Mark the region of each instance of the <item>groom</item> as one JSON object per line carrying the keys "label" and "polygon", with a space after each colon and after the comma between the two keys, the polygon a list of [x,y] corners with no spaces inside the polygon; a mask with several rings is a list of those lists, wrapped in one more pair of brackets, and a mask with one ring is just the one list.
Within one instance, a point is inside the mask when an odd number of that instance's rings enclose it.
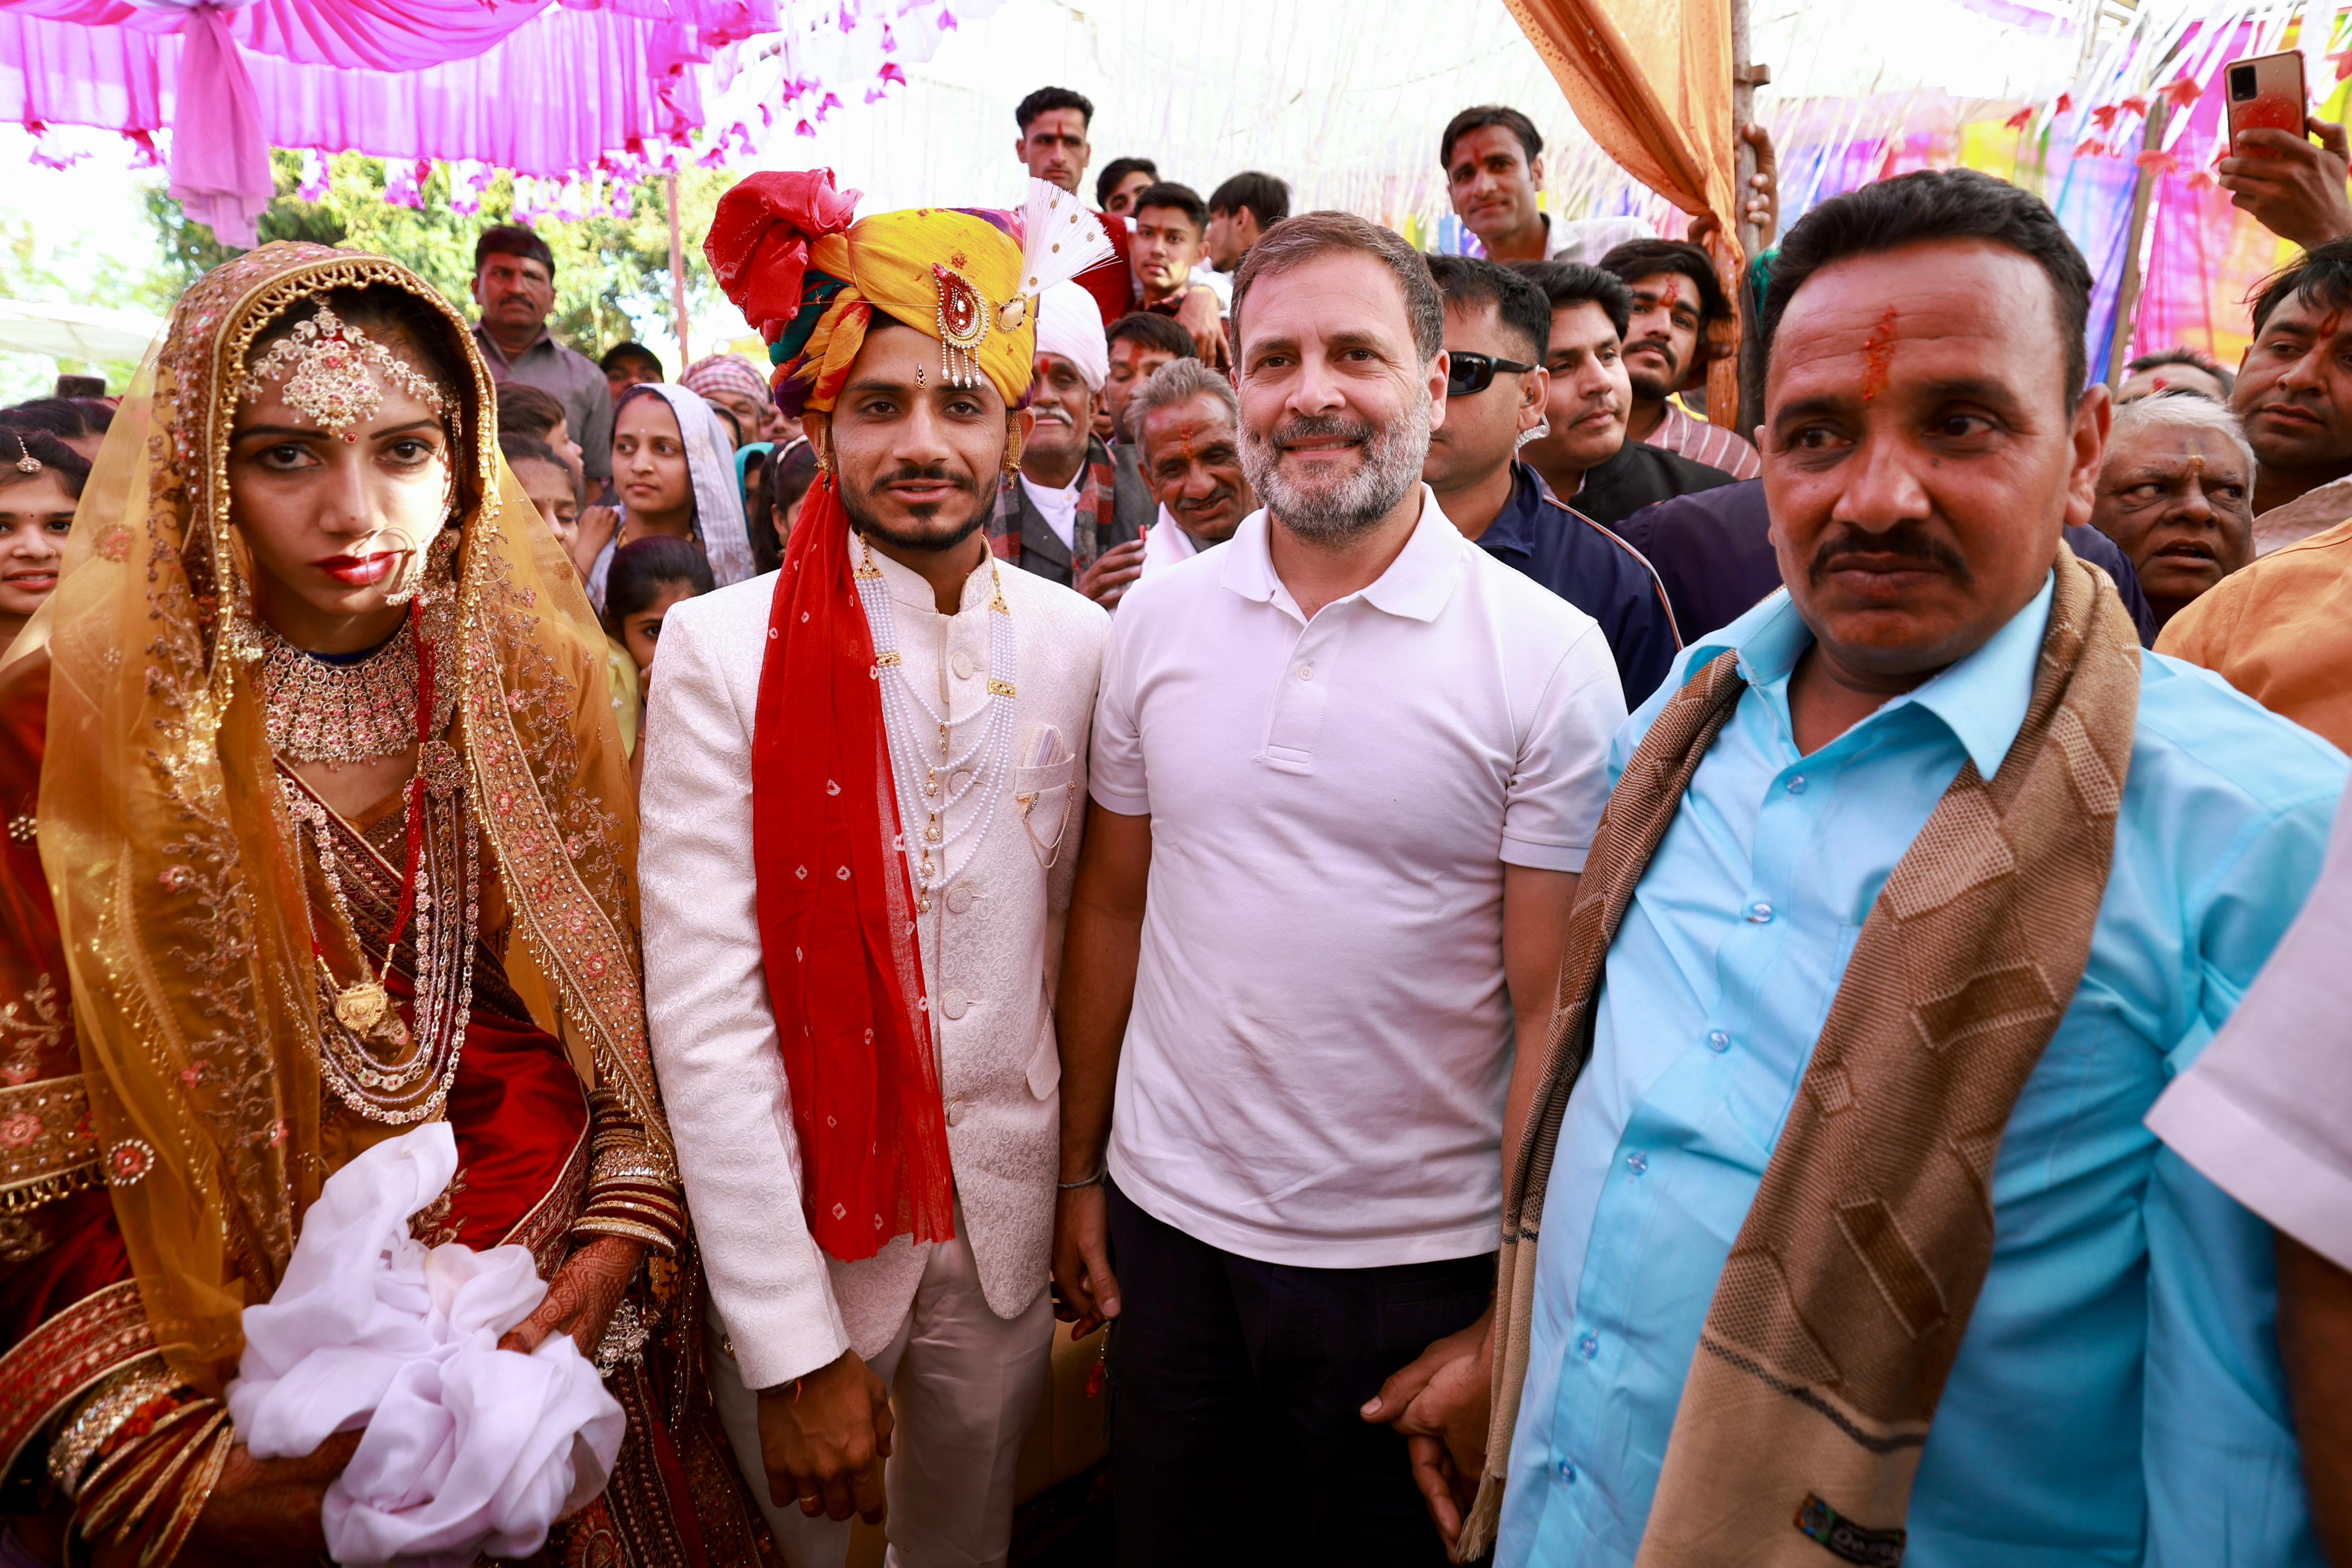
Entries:
{"label": "groom", "polygon": [[994,559],[984,531],[1002,476],[1018,467],[1019,402],[1032,381],[1036,296],[1103,242],[1072,196],[1040,186],[1025,215],[1036,258],[987,217],[934,208],[852,220],[855,198],[823,172],[752,175],[721,200],[707,249],[721,284],[775,346],[781,392],[802,400],[821,468],[781,571],[677,606],[647,717],[641,862],[651,1036],[711,1290],[712,1389],[737,1457],[794,1568],[845,1561],[851,1513],[887,1524],[895,1564],[1001,1563],[1009,1548],[1015,1458],[1047,1377],[1053,1316],[1046,1290],[1056,1147],[1058,1061],[1048,1011],[1079,838],[1088,729],[1108,617],[1081,596]]}

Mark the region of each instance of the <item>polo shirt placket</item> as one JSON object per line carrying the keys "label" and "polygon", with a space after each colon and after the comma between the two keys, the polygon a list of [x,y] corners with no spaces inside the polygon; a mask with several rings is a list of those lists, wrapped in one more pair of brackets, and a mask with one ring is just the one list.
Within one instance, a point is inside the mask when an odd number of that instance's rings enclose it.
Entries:
{"label": "polo shirt placket", "polygon": [[[1312,775],[1315,754],[1334,681],[1338,678],[1349,629],[1358,615],[1381,612],[1367,604],[1360,592],[1327,606],[1311,621],[1301,620],[1301,628],[1272,702],[1263,761],[1268,766],[1292,774]],[[1296,619],[1300,613],[1286,590],[1280,590],[1275,602]]]}

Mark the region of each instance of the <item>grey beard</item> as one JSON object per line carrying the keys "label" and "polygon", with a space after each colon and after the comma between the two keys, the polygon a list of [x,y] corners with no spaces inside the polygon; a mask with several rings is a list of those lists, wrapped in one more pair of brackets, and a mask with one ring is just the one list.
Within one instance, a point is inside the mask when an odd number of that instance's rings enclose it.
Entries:
{"label": "grey beard", "polygon": [[[1337,544],[1370,530],[1389,515],[1421,479],[1433,428],[1433,402],[1424,389],[1403,418],[1383,428],[1328,414],[1286,420],[1268,434],[1246,431],[1241,450],[1242,465],[1255,493],[1272,518],[1306,542]],[[1276,443],[1320,435],[1359,436],[1364,440],[1362,465],[1347,478],[1318,488],[1294,484],[1280,470]]]}

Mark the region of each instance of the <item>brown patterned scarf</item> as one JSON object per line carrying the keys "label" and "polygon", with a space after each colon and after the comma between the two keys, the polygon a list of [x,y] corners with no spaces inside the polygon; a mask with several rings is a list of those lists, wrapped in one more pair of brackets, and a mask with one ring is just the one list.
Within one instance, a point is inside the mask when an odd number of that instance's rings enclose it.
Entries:
{"label": "brown patterned scarf", "polygon": [[[2066,1010],[2085,964],[2108,870],[2137,715],[2140,653],[2128,615],[2103,577],[2061,545],[2052,612],[2024,723],[1992,780],[1966,764],[1887,881],[1864,925],[1761,1183],[1720,1278],[1677,1413],[1636,1568],[1815,1568],[1830,1561],[1899,1563],[1909,1496],[1922,1448],[1992,1255],[1991,1168],[2016,1097]],[[1505,1202],[1489,1458],[1456,1560],[1468,1561],[1492,1542],[1527,1365],[1541,1218],[1565,1104],[1591,1050],[1594,1011],[1609,944],[1701,760],[1746,688],[1727,653],[1692,679],[1658,716],[1608,803],[1571,915],[1547,1061]]]}
{"label": "brown patterned scarf", "polygon": [[[1089,568],[1098,554],[1098,538],[1114,519],[1116,469],[1107,447],[1099,438],[1090,438],[1074,521],[1070,555],[1073,583]],[[997,558],[1018,563],[1021,552],[1021,516],[1023,493],[1016,475],[1005,475],[987,532],[991,549]]]}

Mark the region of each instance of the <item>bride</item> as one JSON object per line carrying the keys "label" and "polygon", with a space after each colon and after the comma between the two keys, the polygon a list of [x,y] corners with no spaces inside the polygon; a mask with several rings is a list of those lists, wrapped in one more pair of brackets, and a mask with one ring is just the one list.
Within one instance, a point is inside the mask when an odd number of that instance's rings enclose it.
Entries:
{"label": "bride", "polygon": [[181,300],[152,378],[118,415],[78,516],[60,589],[0,667],[0,1427],[4,1562],[320,1561],[322,1496],[359,1438],[345,1433],[306,1459],[255,1461],[239,1444],[220,1396],[238,1365],[241,1309],[270,1299],[322,1181],[372,1145],[436,1118],[455,1131],[459,1175],[411,1228],[422,1241],[530,1247],[551,1289],[508,1345],[572,1335],[630,1415],[629,1436],[606,1492],[555,1531],[546,1561],[642,1564],[763,1562],[772,1550],[710,1421],[698,1364],[700,1289],[642,1028],[631,792],[604,685],[604,642],[561,548],[497,458],[493,385],[463,323],[422,279],[376,256],[273,244],[209,274]]}

